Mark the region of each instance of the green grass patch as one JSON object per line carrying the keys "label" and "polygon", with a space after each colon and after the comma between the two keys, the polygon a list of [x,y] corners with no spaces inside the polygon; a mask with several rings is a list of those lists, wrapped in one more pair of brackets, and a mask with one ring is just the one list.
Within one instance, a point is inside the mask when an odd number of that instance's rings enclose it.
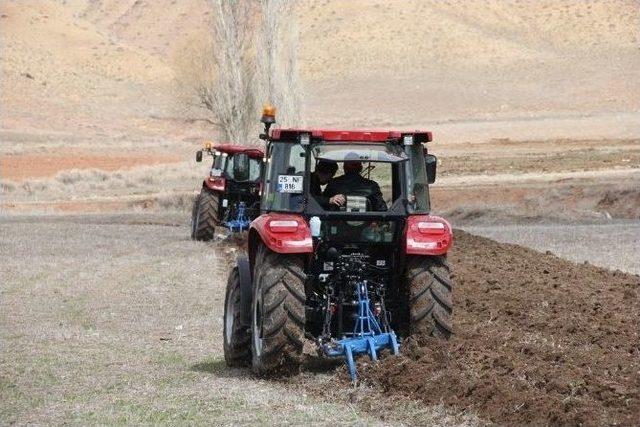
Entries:
{"label": "green grass patch", "polygon": [[192,366],[192,371],[205,372],[217,374],[221,373],[227,369],[224,358],[210,358],[203,361]]}

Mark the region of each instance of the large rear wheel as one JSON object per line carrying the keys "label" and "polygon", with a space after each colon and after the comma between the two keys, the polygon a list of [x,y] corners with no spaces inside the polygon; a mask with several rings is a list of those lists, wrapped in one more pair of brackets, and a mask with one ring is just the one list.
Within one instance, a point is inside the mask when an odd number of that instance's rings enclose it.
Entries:
{"label": "large rear wheel", "polygon": [[214,236],[215,226],[219,224],[219,215],[218,211],[219,203],[219,199],[217,194],[203,188],[201,192],[196,198],[192,212],[192,238],[195,240],[206,241],[211,240]]}
{"label": "large rear wheel", "polygon": [[242,324],[240,281],[238,267],[234,267],[229,276],[226,291],[224,311],[224,326],[223,333],[224,343],[223,342],[225,363],[230,367],[245,367],[250,365],[251,361],[251,353],[250,334],[248,326]]}
{"label": "large rear wheel", "polygon": [[408,327],[410,335],[417,338],[431,336],[447,339],[452,333],[452,293],[453,287],[451,279],[450,268],[445,256],[409,256],[407,261],[406,276],[409,317]]}
{"label": "large rear wheel", "polygon": [[271,374],[294,370],[300,365],[303,348],[306,298],[305,297],[303,263],[299,255],[288,255],[271,252],[264,246],[260,248],[256,258],[254,272],[254,294],[252,304],[252,366],[255,373],[262,374]]}

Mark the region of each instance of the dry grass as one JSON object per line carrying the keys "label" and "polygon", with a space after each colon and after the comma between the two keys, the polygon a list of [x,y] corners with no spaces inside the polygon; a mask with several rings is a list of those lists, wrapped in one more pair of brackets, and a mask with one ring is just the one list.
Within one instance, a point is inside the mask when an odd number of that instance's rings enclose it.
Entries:
{"label": "dry grass", "polygon": [[75,198],[89,198],[113,196],[121,196],[178,191],[188,192],[199,188],[206,173],[208,165],[198,165],[191,162],[182,162],[171,164],[141,167],[123,171],[107,172],[95,169],[71,170],[60,172],[51,178],[29,180],[24,182],[2,181],[2,188],[5,201],[42,201]]}

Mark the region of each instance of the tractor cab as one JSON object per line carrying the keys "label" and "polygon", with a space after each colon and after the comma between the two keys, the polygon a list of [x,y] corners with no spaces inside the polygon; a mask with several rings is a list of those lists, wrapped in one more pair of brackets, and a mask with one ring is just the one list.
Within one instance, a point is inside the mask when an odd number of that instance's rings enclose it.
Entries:
{"label": "tractor cab", "polygon": [[[304,342],[311,339],[323,356],[346,358],[352,379],[356,378],[354,356],[365,353],[375,360],[380,352],[398,353],[401,339],[413,335],[448,337],[451,333],[451,286],[446,254],[452,242],[451,226],[443,219],[430,214],[429,185],[435,181],[436,158],[427,151],[426,144],[432,140],[431,132],[383,131],[345,131],[314,129],[270,129],[276,118],[268,108],[263,114],[264,132],[260,137],[267,142],[260,213],[249,227],[248,259],[239,258],[228,285],[225,309],[225,354],[228,365],[250,364],[257,373],[275,372],[285,364],[299,363]],[[245,353],[235,352],[233,346],[236,338],[252,343]],[[245,328],[245,336],[233,333],[238,324]]]}

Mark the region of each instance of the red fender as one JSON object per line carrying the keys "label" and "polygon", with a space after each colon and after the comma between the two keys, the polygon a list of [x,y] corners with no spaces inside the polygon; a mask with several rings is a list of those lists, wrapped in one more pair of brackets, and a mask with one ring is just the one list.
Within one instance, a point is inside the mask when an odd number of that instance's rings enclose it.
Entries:
{"label": "red fender", "polygon": [[405,231],[405,248],[406,254],[417,255],[442,255],[447,253],[453,242],[453,236],[450,224],[444,219],[438,216],[424,215],[411,215],[407,219]]}
{"label": "red fender", "polygon": [[271,250],[278,253],[313,253],[313,243],[309,226],[307,222],[302,215],[277,213],[267,213],[261,215],[252,222],[250,226],[250,233],[253,231],[257,232],[264,244]]}

